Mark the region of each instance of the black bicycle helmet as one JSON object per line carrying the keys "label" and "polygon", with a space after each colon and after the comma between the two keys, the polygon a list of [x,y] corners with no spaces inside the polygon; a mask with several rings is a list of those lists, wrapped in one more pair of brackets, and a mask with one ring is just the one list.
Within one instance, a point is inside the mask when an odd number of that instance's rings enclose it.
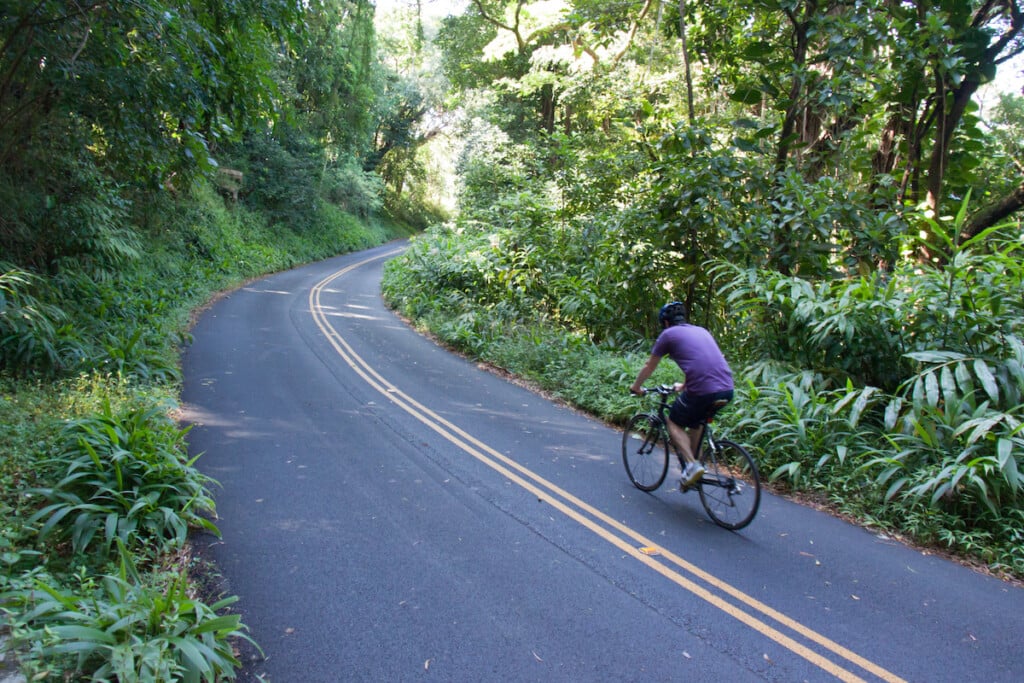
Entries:
{"label": "black bicycle helmet", "polygon": [[687,322],[687,310],[685,304],[678,301],[674,301],[664,305],[659,312],[659,323],[663,326],[667,323],[670,325],[675,325],[682,324]]}

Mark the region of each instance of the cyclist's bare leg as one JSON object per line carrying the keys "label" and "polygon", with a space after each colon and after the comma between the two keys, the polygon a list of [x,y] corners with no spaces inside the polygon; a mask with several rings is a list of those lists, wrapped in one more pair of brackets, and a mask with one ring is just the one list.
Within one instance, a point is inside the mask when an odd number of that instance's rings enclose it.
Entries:
{"label": "cyclist's bare leg", "polygon": [[667,425],[671,440],[684,459],[686,463],[693,463],[696,459],[694,455],[698,450],[702,433],[702,428],[696,428],[688,430],[678,425],[673,420],[667,419]]}

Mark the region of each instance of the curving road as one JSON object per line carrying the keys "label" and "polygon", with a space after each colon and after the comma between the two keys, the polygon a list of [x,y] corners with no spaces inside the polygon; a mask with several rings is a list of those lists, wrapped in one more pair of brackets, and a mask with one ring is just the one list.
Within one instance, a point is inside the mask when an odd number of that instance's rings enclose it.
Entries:
{"label": "curving road", "polygon": [[216,494],[222,539],[200,538],[204,555],[216,562],[264,657],[246,647],[242,681],[706,681],[1019,681],[1024,673],[1024,591],[773,496],[764,497],[758,519],[741,533],[726,532],[709,523],[695,494],[681,495],[669,481],[653,495],[632,488],[620,464],[618,432],[475,367],[416,334],[387,311],[378,295],[382,263],[402,245],[389,245],[270,276],[219,299],[199,319],[184,358],[184,413],[200,468],[222,484]]}

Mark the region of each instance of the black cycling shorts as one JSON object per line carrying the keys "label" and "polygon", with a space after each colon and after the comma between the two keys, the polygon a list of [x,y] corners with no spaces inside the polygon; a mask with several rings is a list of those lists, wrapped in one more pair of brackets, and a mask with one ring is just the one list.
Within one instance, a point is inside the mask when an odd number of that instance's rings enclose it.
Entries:
{"label": "black cycling shorts", "polygon": [[706,420],[711,419],[725,404],[715,406],[716,402],[724,401],[729,403],[735,394],[732,390],[699,395],[690,394],[684,390],[677,397],[670,410],[670,418],[675,424],[688,428],[695,428]]}

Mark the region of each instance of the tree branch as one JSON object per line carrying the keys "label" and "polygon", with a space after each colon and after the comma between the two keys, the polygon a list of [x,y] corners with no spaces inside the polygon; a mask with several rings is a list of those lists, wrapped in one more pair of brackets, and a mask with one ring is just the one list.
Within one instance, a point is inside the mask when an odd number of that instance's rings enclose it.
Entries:
{"label": "tree branch", "polygon": [[612,58],[612,65],[617,64],[624,57],[633,41],[640,23],[647,15],[652,5],[652,0],[647,0],[642,8],[638,17],[632,22],[626,43],[622,50]]}
{"label": "tree branch", "polygon": [[[1000,36],[986,49],[982,58],[982,63],[988,62],[998,64],[1013,58],[1024,50],[1024,44],[1019,45],[1008,53],[1000,58],[1000,55],[1009,43],[1015,39],[1024,29],[1024,12],[1015,0],[1006,3],[1006,10],[1011,18],[1009,24]],[[973,24],[977,27],[986,23],[990,18],[987,13],[983,14],[983,10],[979,10],[975,17]]]}
{"label": "tree branch", "polygon": [[515,15],[515,25],[507,25],[497,18],[489,14],[483,4],[482,0],[471,0],[483,19],[487,22],[498,28],[511,32],[515,36],[519,51],[522,52],[526,44],[520,33],[519,29],[520,17],[522,8],[526,0],[518,0]]}
{"label": "tree branch", "polygon": [[965,240],[976,236],[985,230],[1024,208],[1024,182],[1003,198],[983,208],[973,215],[964,227],[961,237]]}

